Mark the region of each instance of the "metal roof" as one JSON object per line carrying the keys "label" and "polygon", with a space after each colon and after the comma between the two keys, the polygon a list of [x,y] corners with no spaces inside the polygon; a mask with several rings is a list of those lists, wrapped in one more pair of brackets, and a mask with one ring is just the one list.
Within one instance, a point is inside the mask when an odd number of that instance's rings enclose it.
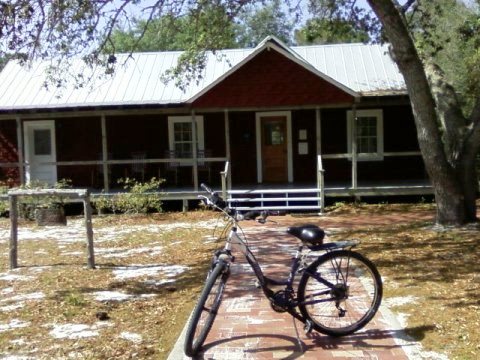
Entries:
{"label": "metal roof", "polygon": [[175,81],[164,83],[162,75],[176,64],[181,52],[136,53],[131,55],[122,54],[117,55],[118,65],[112,76],[99,76],[102,69],[91,70],[81,60],[74,60],[69,67],[70,74],[84,74],[85,79],[92,74],[92,80],[80,87],[72,80],[58,88],[44,86],[47,79],[48,61],[35,61],[29,67],[21,66],[17,61],[10,61],[0,74],[0,110],[8,110],[111,106],[120,105],[140,105],[155,104],[162,105],[188,103],[238,69],[265,48],[269,47],[281,52],[309,70],[347,91],[361,95],[385,95],[406,93],[403,78],[395,64],[388,54],[387,47],[379,45],[348,44],[288,47],[270,36],[254,49],[239,49],[219,51],[215,54],[207,52],[207,63],[199,81],[194,81],[183,91],[175,85]]}

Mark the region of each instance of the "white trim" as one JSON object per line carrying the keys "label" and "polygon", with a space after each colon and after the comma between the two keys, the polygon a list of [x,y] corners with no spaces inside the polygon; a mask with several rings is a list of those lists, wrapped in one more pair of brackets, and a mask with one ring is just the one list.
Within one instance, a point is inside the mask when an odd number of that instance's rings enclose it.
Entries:
{"label": "white trim", "polygon": [[262,150],[261,123],[261,118],[265,117],[269,117],[282,116],[286,117],[287,123],[287,160],[288,182],[293,182],[293,153],[292,134],[292,130],[291,111],[275,111],[271,112],[256,112],[256,141],[257,163],[257,183],[263,183],[262,153],[261,148]]}
{"label": "white trim", "polygon": [[[196,121],[196,128],[198,135],[197,142],[198,150],[204,150],[204,120],[203,116],[195,115],[196,116],[188,115],[183,116],[168,116],[168,125],[169,147],[170,151],[174,151],[174,124],[177,123],[183,122],[192,124],[192,118]],[[192,137],[192,144],[196,143]],[[192,128],[192,133],[194,130],[192,126]],[[194,134],[191,135],[194,136]]]}
{"label": "white trim", "polygon": [[53,183],[48,185],[53,185],[58,181],[57,174],[57,166],[54,164],[57,162],[56,147],[56,141],[55,120],[42,120],[40,121],[27,121],[23,123],[23,133],[24,145],[25,149],[24,156],[26,164],[25,171],[25,180],[27,183],[32,180],[31,175],[31,170],[30,165],[32,164],[31,159],[31,146],[33,146],[30,141],[29,134],[30,130],[39,129],[43,129],[50,130],[51,138],[51,153],[50,155],[51,159],[48,163],[55,163],[52,165],[47,165],[51,167],[51,172]]}
{"label": "white trim", "polygon": [[[356,110],[356,117],[375,117],[377,120],[377,151],[374,153],[358,153],[357,161],[382,161],[384,158],[384,142],[383,119],[383,109],[369,109],[367,110]],[[352,140],[353,116],[353,111],[347,111],[347,141],[348,153],[351,154],[352,152]]]}

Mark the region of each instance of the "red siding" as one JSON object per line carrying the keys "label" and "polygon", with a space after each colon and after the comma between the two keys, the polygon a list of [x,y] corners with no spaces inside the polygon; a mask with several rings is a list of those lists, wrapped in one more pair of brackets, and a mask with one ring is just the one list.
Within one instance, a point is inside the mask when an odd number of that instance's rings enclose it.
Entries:
{"label": "red siding", "polygon": [[352,96],[287,58],[273,50],[265,50],[203,95],[194,102],[193,106],[197,108],[222,107],[261,107],[315,105],[346,103],[352,102]]}
{"label": "red siding", "polygon": [[[0,162],[12,163],[18,161],[17,147],[16,126],[16,121],[0,121]],[[9,185],[15,185],[19,183],[19,172],[17,167],[0,167],[0,183],[6,183]]]}

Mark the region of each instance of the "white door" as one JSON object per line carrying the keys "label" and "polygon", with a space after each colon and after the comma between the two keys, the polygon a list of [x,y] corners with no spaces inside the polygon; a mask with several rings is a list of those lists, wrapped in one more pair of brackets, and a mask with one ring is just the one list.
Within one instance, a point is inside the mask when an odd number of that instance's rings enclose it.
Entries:
{"label": "white door", "polygon": [[50,164],[56,162],[55,128],[55,124],[53,120],[41,121],[24,122],[25,160],[27,164],[26,169],[26,182],[37,181],[44,182],[52,185],[57,182],[57,169],[55,164]]}

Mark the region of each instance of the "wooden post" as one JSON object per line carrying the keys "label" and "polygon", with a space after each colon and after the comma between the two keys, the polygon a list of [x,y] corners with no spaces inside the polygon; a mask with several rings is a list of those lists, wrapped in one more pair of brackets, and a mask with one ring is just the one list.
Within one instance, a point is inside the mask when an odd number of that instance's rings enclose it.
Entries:
{"label": "wooden post", "polygon": [[356,190],[357,186],[357,132],[357,117],[356,104],[354,104],[352,108],[352,131],[351,129],[352,134],[351,138],[352,138],[352,173],[352,189]]}
{"label": "wooden post", "polygon": [[317,182],[318,194],[317,194],[320,199],[319,203],[320,209],[320,214],[324,214],[325,199],[325,195],[324,188],[325,190],[324,179],[324,171],[321,154],[322,154],[321,129],[321,112],[319,106],[316,109],[316,141],[317,163]]}
{"label": "wooden post", "polygon": [[107,192],[109,191],[109,166],[107,162],[108,158],[108,148],[106,123],[106,119],[105,114],[101,114],[101,123],[102,145],[102,159],[103,175],[104,187],[104,191]]}
{"label": "wooden post", "polygon": [[193,167],[192,172],[193,170],[193,187],[197,192],[198,190],[198,157],[197,155],[198,145],[197,138],[198,140],[197,127],[197,120],[195,116],[195,110],[192,110],[192,149]]}
{"label": "wooden post", "polygon": [[[229,116],[229,112],[226,108],[224,112],[225,133],[226,154],[227,160],[230,164],[231,160],[231,156],[230,135]],[[231,173],[229,170],[226,175],[227,175],[226,183],[226,187],[229,191],[231,188]]]}
{"label": "wooden post", "polygon": [[11,194],[9,197],[10,215],[10,221],[11,225],[10,234],[9,259],[10,259],[10,269],[14,269],[18,267],[17,256],[18,256],[17,249],[17,244],[18,236],[17,232],[18,224],[17,198],[17,197]]}
{"label": "wooden post", "polygon": [[317,156],[321,155],[322,154],[321,145],[321,113],[320,108],[316,108],[316,144]]}
{"label": "wooden post", "polygon": [[83,198],[84,209],[85,223],[86,231],[87,239],[86,237],[87,243],[87,267],[90,269],[95,269],[95,264],[94,247],[93,240],[92,217],[92,208],[91,208],[89,192],[87,191],[85,196]]}
{"label": "wooden post", "polygon": [[23,140],[23,135],[21,118],[17,116],[16,118],[17,144],[17,149],[19,167],[20,183],[22,185],[26,184],[25,183],[25,174],[24,161]]}

